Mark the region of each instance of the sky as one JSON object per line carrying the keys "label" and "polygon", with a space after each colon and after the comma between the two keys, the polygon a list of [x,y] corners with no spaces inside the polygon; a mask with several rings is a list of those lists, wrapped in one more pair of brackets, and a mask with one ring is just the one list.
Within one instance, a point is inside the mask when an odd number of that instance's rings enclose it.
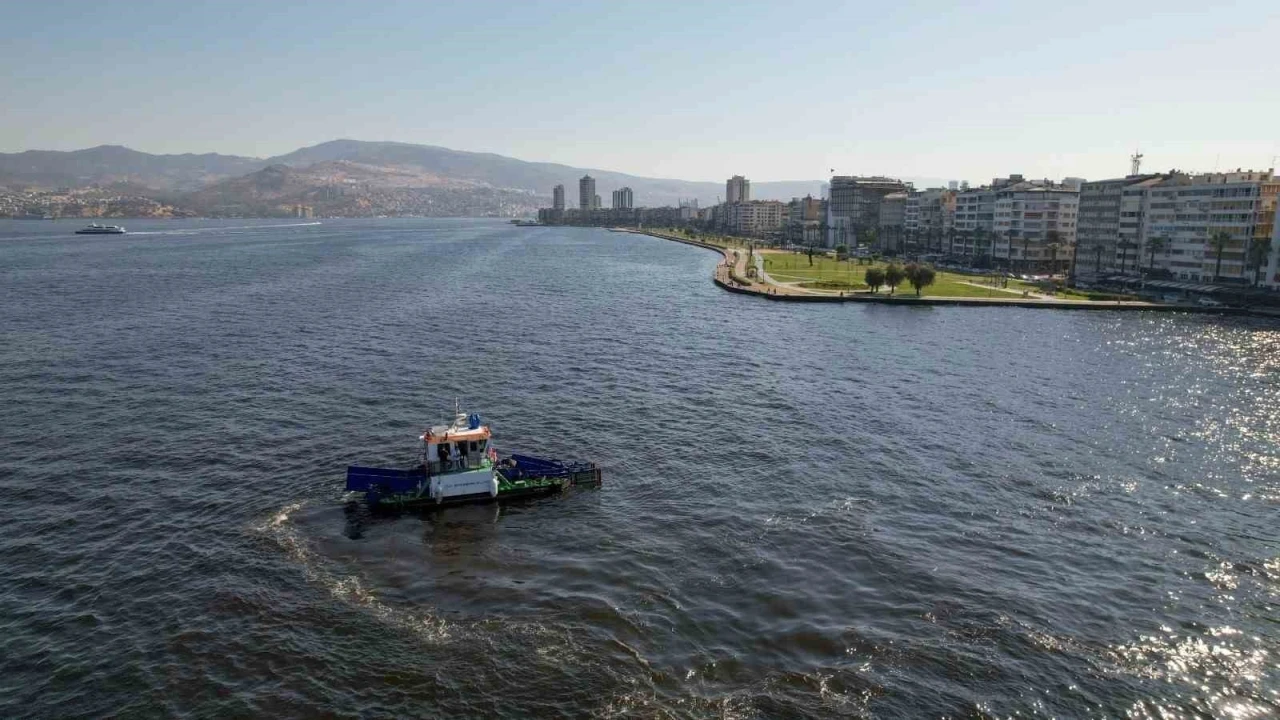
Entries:
{"label": "sky", "polygon": [[267,157],[336,138],[412,142],[648,176],[718,181],[737,173],[758,181],[815,179],[834,174],[879,174],[986,182],[1002,176],[1103,178],[1126,175],[1135,147],[1145,155],[1143,170],[1267,168],[1280,153],[1280,3],[1248,0],[1226,4],[1111,0],[1107,2],[763,3],[388,2],[69,2],[0,0],[0,153],[117,144],[152,153],[212,152]]}

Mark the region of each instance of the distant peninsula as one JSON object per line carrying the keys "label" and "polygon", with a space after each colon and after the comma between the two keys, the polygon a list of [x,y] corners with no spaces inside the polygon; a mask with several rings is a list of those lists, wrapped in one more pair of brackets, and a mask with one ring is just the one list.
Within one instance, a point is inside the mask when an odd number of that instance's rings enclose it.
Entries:
{"label": "distant peninsula", "polygon": [[[404,143],[335,140],[266,159],[216,154],[154,155],[111,144],[72,152],[32,150],[0,155],[0,217],[352,217],[413,216],[528,217],[551,203],[550,190],[557,185],[571,185],[588,172],[604,183],[633,188],[636,206],[665,206],[691,199],[711,205],[724,190],[721,183],[648,178],[596,169],[521,160],[499,155]],[[756,197],[782,199],[820,193],[821,180],[756,183]]]}

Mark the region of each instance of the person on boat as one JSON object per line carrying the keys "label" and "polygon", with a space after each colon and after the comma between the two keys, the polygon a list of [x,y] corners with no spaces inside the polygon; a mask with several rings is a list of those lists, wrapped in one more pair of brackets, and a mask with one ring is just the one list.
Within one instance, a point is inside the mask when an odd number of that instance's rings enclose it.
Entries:
{"label": "person on boat", "polygon": [[437,445],[437,451],[439,466],[442,471],[447,469],[449,466],[449,452],[448,443],[443,443],[443,442]]}

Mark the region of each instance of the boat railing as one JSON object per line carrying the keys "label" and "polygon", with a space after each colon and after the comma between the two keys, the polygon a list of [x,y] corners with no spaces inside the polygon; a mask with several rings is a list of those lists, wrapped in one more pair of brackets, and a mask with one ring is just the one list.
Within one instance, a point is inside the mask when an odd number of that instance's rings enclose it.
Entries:
{"label": "boat railing", "polygon": [[469,456],[467,459],[458,459],[446,461],[436,460],[427,462],[427,470],[430,475],[437,475],[445,473],[479,469],[482,467],[482,459],[477,455],[474,459]]}

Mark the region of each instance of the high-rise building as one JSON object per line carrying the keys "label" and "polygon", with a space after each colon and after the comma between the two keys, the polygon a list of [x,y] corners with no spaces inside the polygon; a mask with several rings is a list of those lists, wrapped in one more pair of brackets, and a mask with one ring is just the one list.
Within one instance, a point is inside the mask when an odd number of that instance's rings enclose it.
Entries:
{"label": "high-rise building", "polygon": [[598,210],[602,208],[602,203],[600,194],[595,194],[593,198],[591,209],[594,210]]}
{"label": "high-rise building", "polygon": [[879,227],[880,204],[885,196],[896,193],[905,193],[911,190],[911,186],[898,180],[885,177],[834,176],[831,180],[830,195],[827,214],[827,247],[842,244],[853,246],[868,231]]}
{"label": "high-rise building", "polygon": [[594,207],[598,206],[596,191],[596,180],[589,175],[584,175],[579,182],[579,187],[580,209],[584,211],[590,210]]}
{"label": "high-rise building", "polygon": [[563,184],[557,184],[553,190],[553,209],[563,211],[565,208],[565,188]]}
{"label": "high-rise building", "polygon": [[746,202],[750,201],[750,181],[740,175],[735,175],[726,182],[726,197],[725,202],[729,203]]}
{"label": "high-rise building", "polygon": [[615,209],[633,209],[633,193],[630,187],[624,187],[612,192],[612,207]]}

